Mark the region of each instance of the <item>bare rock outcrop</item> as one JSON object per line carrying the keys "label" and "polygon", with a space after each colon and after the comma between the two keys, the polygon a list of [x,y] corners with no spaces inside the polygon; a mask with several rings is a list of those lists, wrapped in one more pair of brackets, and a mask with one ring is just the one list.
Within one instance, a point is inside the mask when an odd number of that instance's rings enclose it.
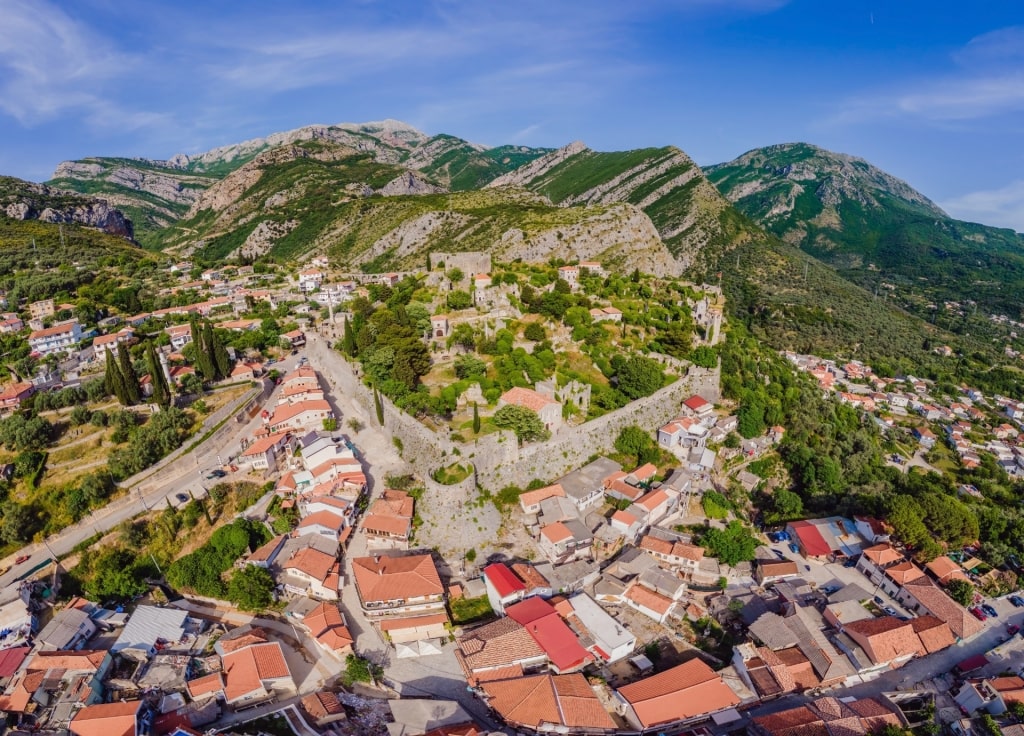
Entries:
{"label": "bare rock outcrop", "polygon": [[496,178],[487,185],[488,189],[505,186],[524,186],[529,182],[538,178],[548,171],[571,157],[589,150],[587,146],[582,141],[576,141],[537,159],[509,173]]}
{"label": "bare rock outcrop", "polygon": [[432,194],[444,192],[444,188],[432,184],[419,174],[411,171],[405,171],[376,192],[383,196],[392,196],[415,195]]}

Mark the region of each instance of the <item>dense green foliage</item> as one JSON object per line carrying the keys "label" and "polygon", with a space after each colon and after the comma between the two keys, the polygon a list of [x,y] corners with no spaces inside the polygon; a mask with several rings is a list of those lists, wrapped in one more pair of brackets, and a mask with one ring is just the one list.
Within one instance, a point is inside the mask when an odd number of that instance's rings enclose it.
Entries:
{"label": "dense green foliage", "polygon": [[139,472],[179,447],[187,436],[192,426],[192,419],[180,409],[172,407],[152,415],[144,425],[129,430],[129,442],[127,447],[113,450],[108,457],[107,465],[112,475],[119,480],[126,478]]}
{"label": "dense green foliage", "polygon": [[[241,518],[216,530],[208,543],[191,553],[175,560],[167,570],[167,581],[176,588],[191,590],[201,595],[223,599],[231,593],[231,587],[221,578],[237,559],[270,540],[270,533],[263,524],[245,518]],[[261,600],[262,582],[260,576],[249,573],[235,585],[235,593],[243,597],[246,603],[254,603]]]}
{"label": "dense green foliage", "polygon": [[512,405],[507,405],[497,410],[492,418],[492,423],[502,429],[507,429],[514,432],[520,443],[545,440],[550,437],[550,433],[546,428],[536,412],[524,407]]}
{"label": "dense green foliage", "polygon": [[710,554],[726,565],[734,566],[740,562],[754,560],[755,552],[760,543],[738,520],[732,520],[724,529],[710,528],[701,535],[699,543],[707,549]]}

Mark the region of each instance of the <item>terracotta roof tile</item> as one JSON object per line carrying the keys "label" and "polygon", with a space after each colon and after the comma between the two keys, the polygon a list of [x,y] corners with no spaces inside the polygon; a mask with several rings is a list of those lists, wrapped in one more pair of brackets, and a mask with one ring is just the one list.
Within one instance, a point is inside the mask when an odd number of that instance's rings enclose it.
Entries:
{"label": "terracotta roof tile", "polygon": [[633,583],[625,592],[625,597],[638,605],[663,615],[669,611],[673,604],[671,599],[661,594],[651,590],[641,585]]}
{"label": "terracotta roof tile", "polygon": [[863,555],[877,566],[882,567],[898,562],[903,559],[903,555],[890,545],[882,543],[868,548],[863,551]]}
{"label": "terracotta roof tile", "polygon": [[481,686],[489,700],[489,704],[505,721],[518,727],[537,729],[542,727],[561,726],[576,730],[591,729],[615,729],[615,724],[583,676],[578,674],[560,675],[555,676],[544,674],[517,679],[485,683]]}
{"label": "terracotta roof tile", "polygon": [[522,625],[510,618],[503,618],[475,629],[457,639],[457,645],[468,676],[473,676],[483,670],[513,666],[523,661],[543,657],[544,651]]}
{"label": "terracotta roof tile", "polygon": [[141,701],[128,701],[113,703],[92,705],[81,709],[74,715],[68,727],[75,736],[133,736],[136,732],[136,716],[141,705]]}
{"label": "terracotta roof tile", "polygon": [[531,410],[535,412],[540,412],[546,405],[558,403],[551,399],[531,389],[520,387],[515,387],[501,395],[500,400],[506,404],[523,407]]}
{"label": "terracotta roof tile", "polygon": [[197,699],[203,696],[224,691],[224,682],[221,672],[216,672],[191,680],[186,683],[188,692],[192,699]]}
{"label": "terracotta roof tile", "polygon": [[378,601],[378,602],[439,595],[443,595],[444,590],[431,555],[417,555],[402,557],[391,557],[383,556],[354,558],[352,564],[357,590],[363,603]]}
{"label": "terracotta roof tile", "polygon": [[618,694],[631,704],[642,725],[647,728],[721,710],[739,704],[739,699],[725,683],[702,660],[694,659],[673,668],[618,689]]}

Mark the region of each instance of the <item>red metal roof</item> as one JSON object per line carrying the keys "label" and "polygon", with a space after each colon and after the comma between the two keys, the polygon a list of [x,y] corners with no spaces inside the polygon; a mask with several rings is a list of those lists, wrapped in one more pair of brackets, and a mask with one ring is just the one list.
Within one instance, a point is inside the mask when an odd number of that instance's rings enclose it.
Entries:
{"label": "red metal roof", "polygon": [[593,660],[593,655],[581,646],[575,634],[565,623],[550,604],[539,598],[530,598],[506,609],[507,615],[522,625],[547,655],[558,672],[565,672]]}
{"label": "red metal roof", "polygon": [[485,568],[483,573],[494,587],[498,593],[502,598],[525,590],[526,586],[508,567],[501,563],[494,563]]}
{"label": "red metal roof", "polygon": [[816,526],[806,521],[799,521],[789,524],[798,537],[806,555],[812,557],[827,556],[832,553],[832,549],[819,532]]}

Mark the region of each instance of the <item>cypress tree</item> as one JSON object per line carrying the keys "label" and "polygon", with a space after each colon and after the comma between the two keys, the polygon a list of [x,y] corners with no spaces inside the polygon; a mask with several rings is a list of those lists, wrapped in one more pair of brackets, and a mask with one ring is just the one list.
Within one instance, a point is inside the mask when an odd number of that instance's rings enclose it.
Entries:
{"label": "cypress tree", "polygon": [[351,326],[347,315],[344,320],[344,330],[342,344],[343,352],[349,357],[355,357],[356,351],[356,344],[354,331]]}
{"label": "cypress tree", "polygon": [[207,323],[210,328],[211,344],[211,349],[212,357],[218,378],[226,378],[230,375],[231,369],[231,361],[228,353],[220,338]]}
{"label": "cypress tree", "polygon": [[105,350],[105,363],[104,388],[107,394],[116,396],[116,378],[115,374],[118,369],[108,346]]}
{"label": "cypress tree", "polygon": [[131,404],[137,404],[141,397],[138,378],[133,366],[129,353],[122,342],[118,346],[118,364],[120,373],[124,383],[126,394]]}
{"label": "cypress tree", "polygon": [[380,395],[376,388],[374,390],[374,399],[376,415],[379,425],[383,426],[384,420],[383,404]]}
{"label": "cypress tree", "polygon": [[197,324],[193,327],[193,341],[195,345],[195,357],[197,370],[204,382],[211,381],[216,378],[216,368],[214,363],[211,349],[212,335],[212,329],[208,331],[209,323],[202,327]]}
{"label": "cypress tree", "polygon": [[479,434],[481,427],[481,422],[478,410],[478,405],[474,402],[473,407],[473,413],[472,426],[474,434]]}
{"label": "cypress tree", "polygon": [[147,342],[145,352],[147,365],[150,375],[153,388],[153,397],[155,402],[162,408],[168,408],[170,404],[170,390],[157,355],[152,342]]}
{"label": "cypress tree", "polygon": [[108,348],[106,351],[106,366],[105,383],[109,383],[111,393],[117,398],[118,402],[125,406],[130,405],[130,398],[127,393],[127,389],[117,361]]}

